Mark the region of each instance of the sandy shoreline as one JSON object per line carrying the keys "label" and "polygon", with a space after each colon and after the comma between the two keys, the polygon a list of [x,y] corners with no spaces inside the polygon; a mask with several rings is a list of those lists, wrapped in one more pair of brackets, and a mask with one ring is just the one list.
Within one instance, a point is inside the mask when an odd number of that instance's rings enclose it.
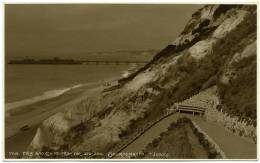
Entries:
{"label": "sandy shoreline", "polygon": [[[51,99],[59,96],[71,90],[76,88],[84,86],[81,84],[77,84],[79,85],[73,85],[75,86],[59,89],[50,90],[45,92],[40,95],[25,99],[13,102],[7,103],[5,105],[5,113],[8,114],[8,112],[14,109],[21,107],[26,106],[42,101]],[[89,83],[85,85],[92,85],[92,83]]]}
{"label": "sandy shoreline", "polygon": [[[5,152],[20,152],[25,151],[27,147],[33,138],[39,125],[40,125],[42,121],[48,118],[58,112],[63,110],[64,108],[81,100],[82,99],[95,93],[101,93],[105,87],[102,83],[114,83],[118,81],[118,76],[114,78],[105,79],[105,80],[101,82],[97,82],[89,85],[73,89],[69,91],[58,97],[53,98],[48,100],[41,101],[27,106],[20,107],[15,109],[11,111],[11,116],[5,118]],[[20,128],[26,125],[30,126],[30,129],[26,131],[21,131]]]}

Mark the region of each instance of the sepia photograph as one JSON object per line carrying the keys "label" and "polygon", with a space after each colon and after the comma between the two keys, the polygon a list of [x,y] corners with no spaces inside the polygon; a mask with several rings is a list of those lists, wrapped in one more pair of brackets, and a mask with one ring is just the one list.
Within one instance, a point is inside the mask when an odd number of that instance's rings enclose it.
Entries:
{"label": "sepia photograph", "polygon": [[258,160],[257,145],[257,3],[222,4],[186,3],[177,3],[64,3],[3,3],[4,17],[4,47],[3,64],[4,70],[3,137],[3,156],[5,160],[28,161],[69,160],[105,160],[139,161],[156,160],[162,161],[181,160]]}

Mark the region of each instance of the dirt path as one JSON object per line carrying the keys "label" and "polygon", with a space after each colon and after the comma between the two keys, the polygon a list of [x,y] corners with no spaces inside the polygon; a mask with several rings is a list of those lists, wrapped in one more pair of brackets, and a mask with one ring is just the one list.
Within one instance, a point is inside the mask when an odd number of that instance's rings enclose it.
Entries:
{"label": "dirt path", "polygon": [[[256,159],[256,144],[248,140],[238,136],[222,127],[213,123],[205,121],[202,117],[176,113],[164,119],[156,124],[128,146],[115,157],[115,159],[124,158],[128,158],[125,153],[136,153],[140,152],[154,139],[158,137],[162,132],[166,131],[168,127],[172,122],[176,122],[178,118],[185,116],[189,117],[193,121],[205,132],[217,143],[226,155],[228,159]],[[120,153],[123,154],[124,157],[121,157]]]}
{"label": "dirt path", "polygon": [[[117,159],[128,158],[125,154],[126,153],[137,153],[142,151],[149,143],[153,141],[153,139],[157,138],[162,132],[166,131],[172,122],[176,122],[180,115],[178,114],[173,114],[159,122],[149,129],[142,135],[128,146],[123,150],[115,157],[113,158]],[[120,153],[124,154],[124,158],[123,155],[120,155]]]}
{"label": "dirt path", "polygon": [[257,157],[257,145],[252,142],[251,141],[244,138],[238,136],[221,126],[211,122],[208,122],[201,118],[194,116],[196,117],[189,116],[196,124],[214,140],[219,146],[226,155],[228,160],[229,159],[256,159]]}

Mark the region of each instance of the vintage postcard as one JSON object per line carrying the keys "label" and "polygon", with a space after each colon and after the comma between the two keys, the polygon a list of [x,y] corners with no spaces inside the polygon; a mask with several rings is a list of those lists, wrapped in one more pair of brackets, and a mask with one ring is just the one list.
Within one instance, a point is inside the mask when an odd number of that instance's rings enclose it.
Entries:
{"label": "vintage postcard", "polygon": [[68,4],[40,4],[26,3],[22,4],[6,3],[4,7],[5,47],[5,67],[4,146],[4,156],[6,160],[48,160],[53,159],[120,160],[147,160],[151,159],[168,160],[240,159],[257,160],[257,4],[115,4],[90,4],[86,3]]}

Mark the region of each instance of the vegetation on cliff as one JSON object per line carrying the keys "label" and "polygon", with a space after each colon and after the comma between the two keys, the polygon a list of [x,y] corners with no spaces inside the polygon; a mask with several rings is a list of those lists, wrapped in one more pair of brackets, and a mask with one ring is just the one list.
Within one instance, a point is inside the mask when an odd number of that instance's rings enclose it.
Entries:
{"label": "vegetation on cliff", "polygon": [[[81,133],[81,139],[69,145],[67,150],[72,151],[85,151],[106,152],[111,150],[118,143],[123,141],[133,133],[137,132],[144,125],[164,114],[165,110],[175,103],[186,99],[206,88],[216,84],[220,93],[221,103],[227,106],[225,111],[229,113],[253,119],[256,119],[256,46],[253,45],[256,40],[256,5],[207,5],[194,14],[183,31],[173,43],[169,45],[155,56],[148,64],[135,73],[119,81],[121,86],[114,90],[106,93],[99,100],[99,105],[96,113],[89,117],[89,121],[84,121],[84,127],[81,129],[89,128],[86,132]],[[57,141],[60,124],[56,123],[54,125],[57,130],[52,132],[54,139],[51,139],[49,144],[58,144],[60,146],[55,150],[60,150],[62,146],[69,144],[65,141]],[[83,124],[79,121],[74,121],[73,125],[69,124],[66,131],[62,135],[72,135],[73,130],[68,129]],[[71,106],[67,111],[53,116],[66,117],[67,112],[70,112],[72,117],[77,115]],[[34,147],[35,142],[32,142],[30,149],[37,150],[42,150],[42,148]],[[78,110],[94,110],[87,105]],[[53,118],[49,118],[43,125],[54,120]],[[178,132],[185,134],[181,128]],[[51,145],[47,148],[54,150]],[[47,133],[49,127],[45,127]]]}

